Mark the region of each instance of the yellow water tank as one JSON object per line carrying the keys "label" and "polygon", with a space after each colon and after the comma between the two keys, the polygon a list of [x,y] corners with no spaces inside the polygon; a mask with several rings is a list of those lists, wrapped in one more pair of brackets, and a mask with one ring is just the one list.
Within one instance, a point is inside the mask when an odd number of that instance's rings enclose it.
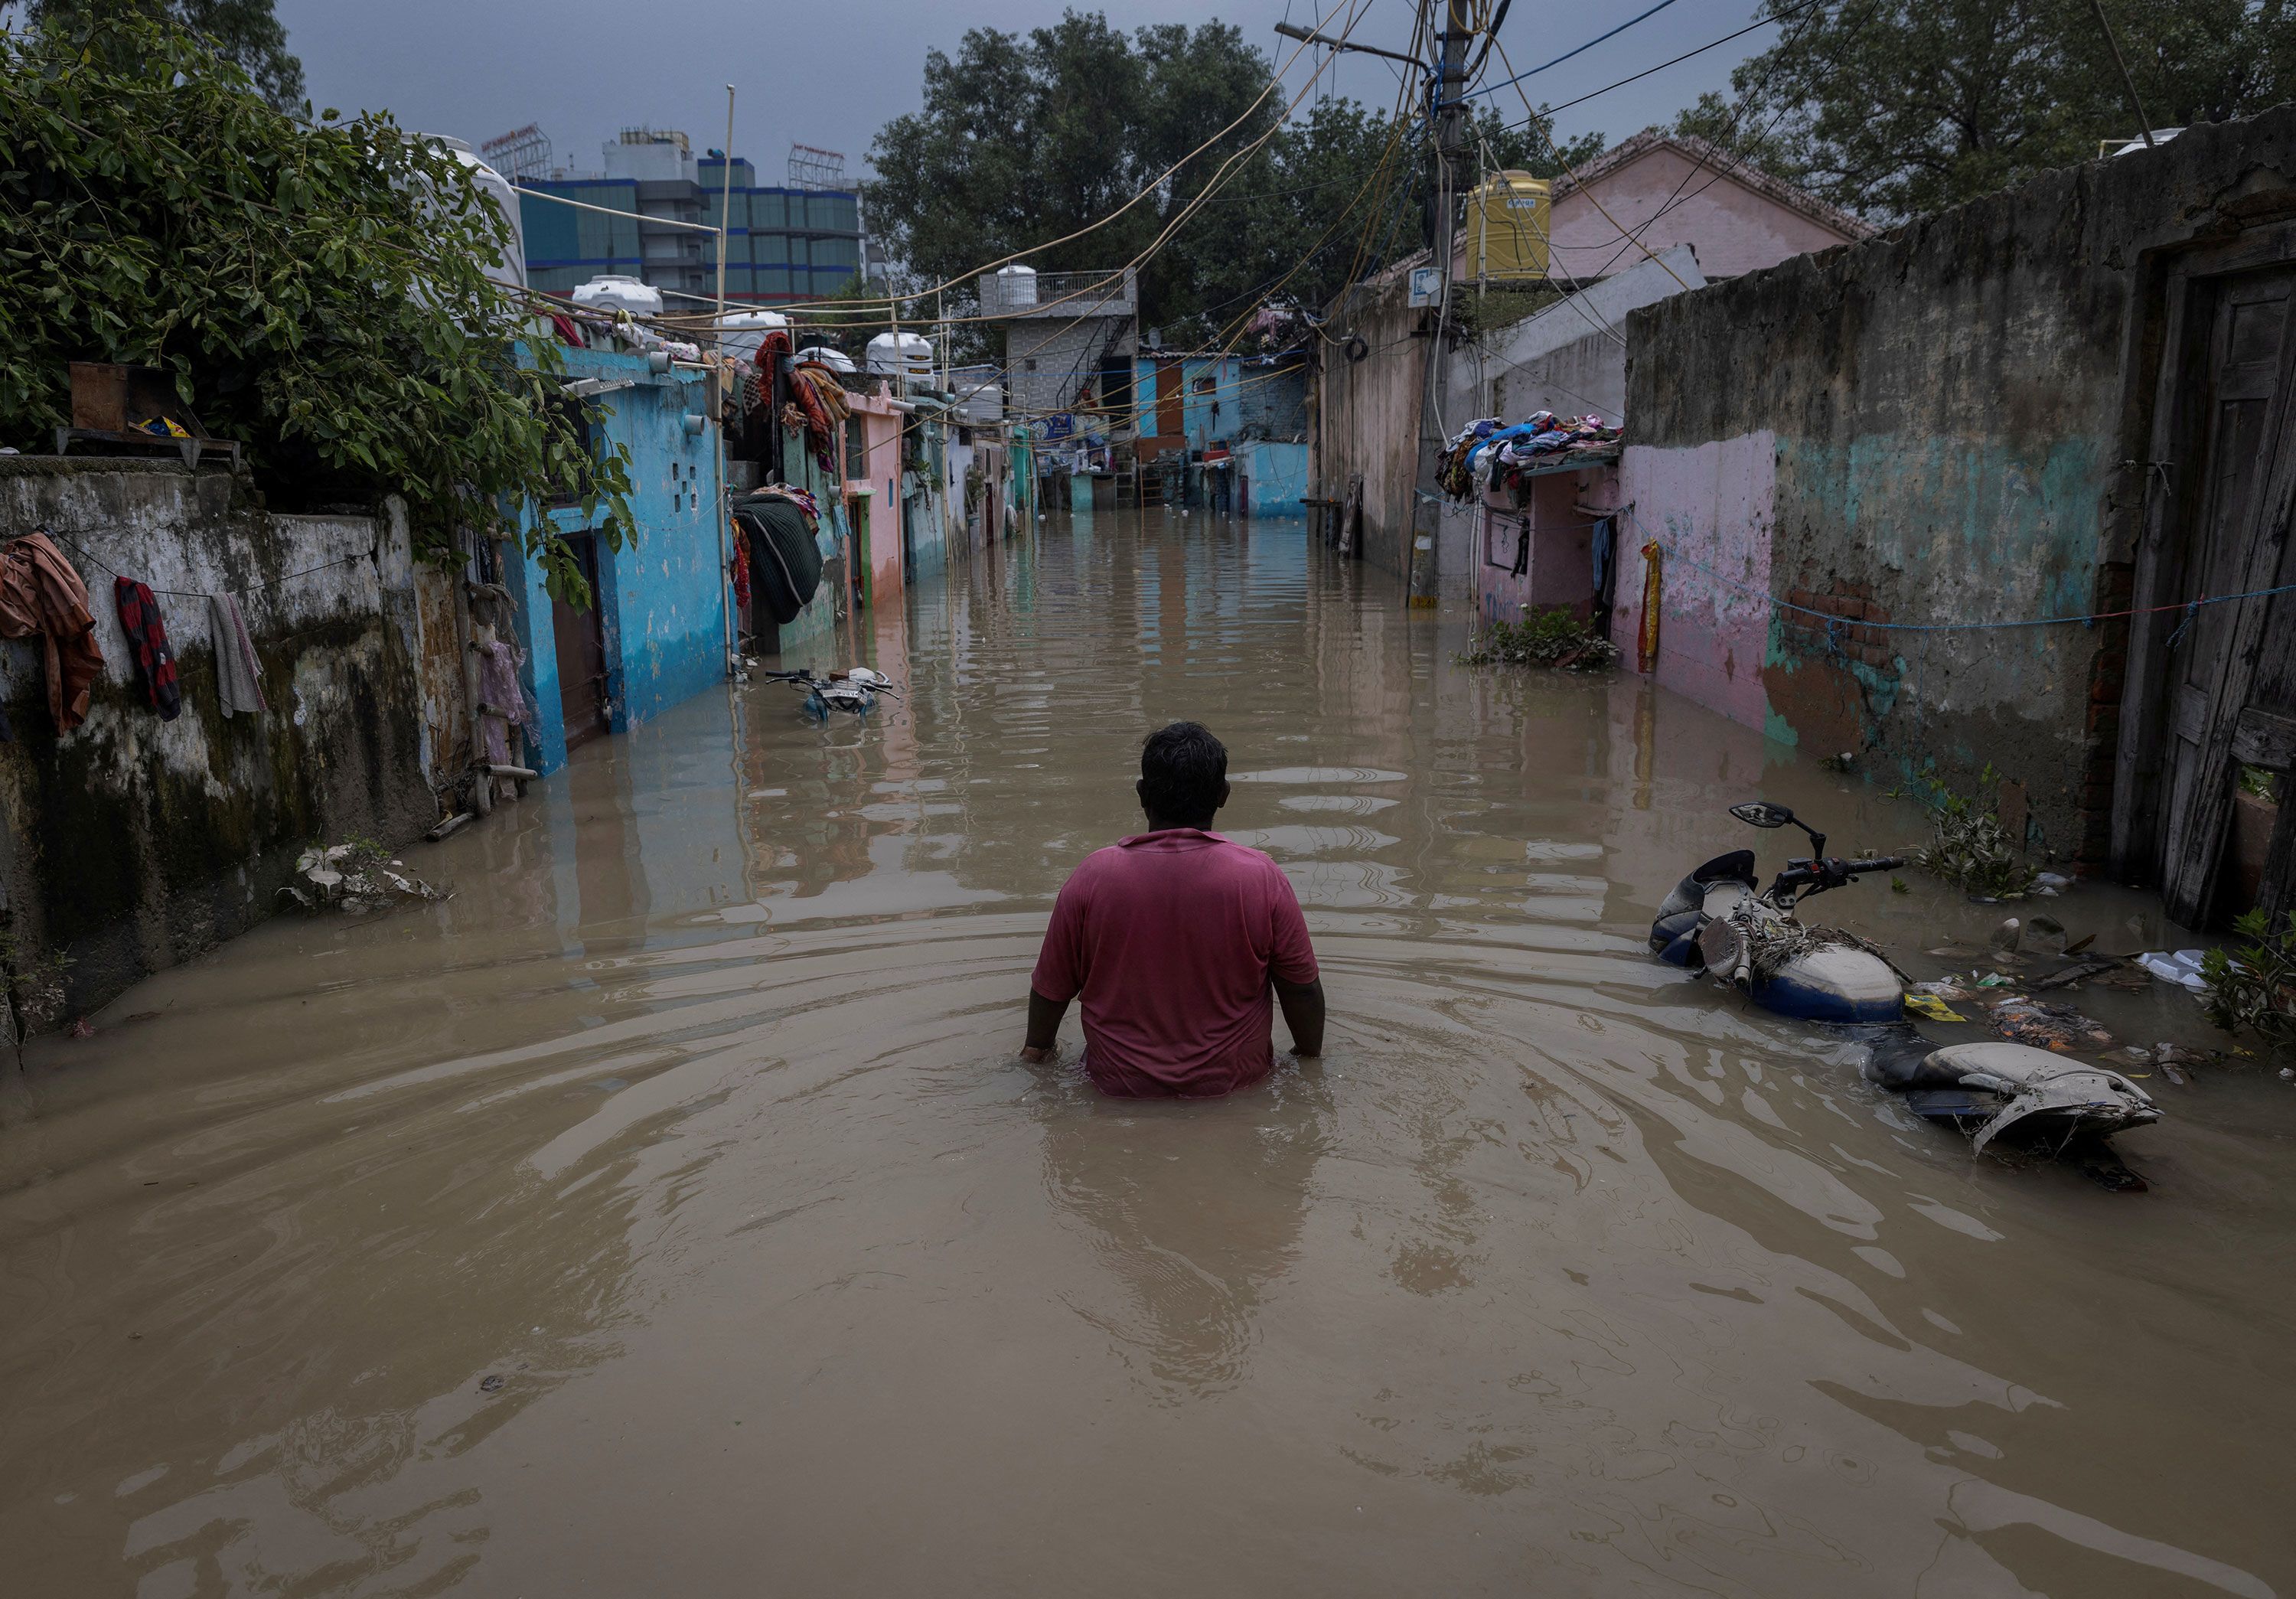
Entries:
{"label": "yellow water tank", "polygon": [[1464,279],[1497,282],[1542,280],[1549,275],[1550,184],[1521,171],[1509,170],[1489,175],[1468,195],[1464,254],[1460,274]]}

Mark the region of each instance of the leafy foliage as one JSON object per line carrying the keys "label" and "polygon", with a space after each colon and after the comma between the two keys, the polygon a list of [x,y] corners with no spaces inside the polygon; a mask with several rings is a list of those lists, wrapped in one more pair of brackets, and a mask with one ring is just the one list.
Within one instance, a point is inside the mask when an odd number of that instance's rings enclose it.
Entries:
{"label": "leafy foliage", "polygon": [[[1934,833],[1931,842],[1912,852],[1915,865],[1977,897],[1990,898],[2013,898],[2030,891],[2038,874],[2002,822],[1994,801],[1980,802],[1940,786],[1931,807]],[[1988,793],[1996,788],[1999,775],[1989,764],[1980,773],[1979,786]]]}
{"label": "leafy foliage", "polygon": [[628,532],[627,461],[618,453],[593,461],[559,396],[557,342],[525,338],[533,324],[516,297],[484,274],[509,236],[505,221],[452,152],[404,133],[386,117],[290,119],[252,92],[246,74],[193,32],[133,10],[109,12],[78,40],[53,28],[0,40],[0,302],[10,306],[10,338],[0,350],[0,440],[29,445],[69,420],[69,361],[111,360],[163,367],[209,430],[248,444],[259,480],[285,504],[373,503],[390,492],[405,496],[418,538],[429,551],[448,549],[458,527],[524,541],[545,558],[558,593],[587,598],[570,554],[530,512],[567,483],[583,485],[583,513],[617,545]]}
{"label": "leafy foliage", "polygon": [[[1267,295],[1320,307],[1349,283],[1423,244],[1425,149],[1410,124],[1339,96],[1310,100],[1292,120],[1281,120],[1289,93],[1280,88],[1258,102],[1275,63],[1227,24],[1152,26],[1128,35],[1100,13],[1067,12],[1058,24],[1021,34],[971,29],[955,55],[928,53],[921,111],[887,122],[873,144],[863,202],[914,287],[958,277],[990,259],[1027,250],[1027,264],[1045,271],[1110,271],[1137,258],[1200,197],[1229,157],[1240,158],[1229,176],[1139,270],[1142,317],[1172,348],[1219,341]],[[1485,165],[1551,175],[1558,169],[1539,129],[1510,127],[1488,105],[1475,119],[1469,144]],[[1054,242],[1115,210],[1160,173],[1240,116],[1242,122],[1113,223],[1066,243]],[[1599,134],[1565,144],[1562,154],[1575,164],[1601,149]]]}
{"label": "leafy foliage", "polygon": [[1496,622],[1478,637],[1472,648],[1460,658],[1464,665],[1526,665],[1585,671],[1602,669],[1615,664],[1620,653],[1617,645],[1605,636],[1592,631],[1570,609],[1555,607],[1530,615],[1517,622]]}
{"label": "leafy foliage", "polygon": [[2220,948],[2209,951],[2202,960],[2203,1003],[2209,1021],[2230,1033],[2253,1033],[2276,1050],[2296,1045],[2296,914],[2291,914],[2285,926],[2275,932],[2265,913],[2257,908],[2236,919],[2234,930],[2249,943],[2234,955]]}
{"label": "leafy foliage", "polygon": [[[1733,72],[1742,116],[1710,95],[1679,123],[1849,209],[1882,222],[1932,211],[2096,156],[2101,140],[2136,137],[2138,122],[2089,0],[1837,0],[1784,20],[1777,43]],[[2163,127],[2224,120],[2264,110],[2296,94],[2296,13],[2284,0],[2103,0],[2149,120]],[[1795,0],[1762,0],[1758,18],[1790,11]]]}
{"label": "leafy foliage", "polygon": [[32,25],[73,37],[86,36],[99,17],[131,11],[152,19],[176,22],[206,40],[218,54],[240,67],[271,105],[291,112],[303,98],[304,82],[300,62],[286,48],[286,31],[275,14],[274,0],[31,0],[29,9]]}

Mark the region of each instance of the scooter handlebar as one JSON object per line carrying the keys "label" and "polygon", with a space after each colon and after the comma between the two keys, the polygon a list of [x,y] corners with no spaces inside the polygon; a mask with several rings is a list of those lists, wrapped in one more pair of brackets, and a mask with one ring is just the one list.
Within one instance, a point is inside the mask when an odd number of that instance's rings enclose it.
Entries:
{"label": "scooter handlebar", "polygon": [[1846,862],[1848,871],[1853,874],[1895,870],[1906,865],[1906,857],[1884,857]]}

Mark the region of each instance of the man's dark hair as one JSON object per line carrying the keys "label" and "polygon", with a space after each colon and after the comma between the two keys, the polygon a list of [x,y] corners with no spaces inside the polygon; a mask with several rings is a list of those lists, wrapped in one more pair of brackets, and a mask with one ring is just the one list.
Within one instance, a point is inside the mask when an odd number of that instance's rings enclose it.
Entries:
{"label": "man's dark hair", "polygon": [[1228,754],[1218,740],[1199,723],[1185,721],[1171,724],[1148,737],[1142,752],[1140,795],[1144,808],[1155,819],[1175,826],[1208,827],[1220,806]]}

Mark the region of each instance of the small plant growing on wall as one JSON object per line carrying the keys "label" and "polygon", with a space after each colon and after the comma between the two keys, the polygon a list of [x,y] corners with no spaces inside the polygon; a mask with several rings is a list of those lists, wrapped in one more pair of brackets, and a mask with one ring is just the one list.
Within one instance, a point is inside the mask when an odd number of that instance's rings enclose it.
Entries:
{"label": "small plant growing on wall", "polygon": [[2210,1022],[2228,1032],[2252,1034],[2277,1051],[2296,1045],[2296,913],[2276,932],[2263,910],[2254,909],[2239,917],[2233,925],[2247,946],[2233,952],[2214,948],[2204,956],[2201,970],[2204,1010]]}
{"label": "small plant growing on wall", "polygon": [[[2001,821],[1996,803],[1965,797],[1940,785],[1931,804],[1932,840],[1913,853],[1916,865],[1980,898],[2003,899],[2021,897],[2032,889],[2038,873]],[[1978,775],[1980,792],[1991,794],[2000,775],[1988,763]]]}

